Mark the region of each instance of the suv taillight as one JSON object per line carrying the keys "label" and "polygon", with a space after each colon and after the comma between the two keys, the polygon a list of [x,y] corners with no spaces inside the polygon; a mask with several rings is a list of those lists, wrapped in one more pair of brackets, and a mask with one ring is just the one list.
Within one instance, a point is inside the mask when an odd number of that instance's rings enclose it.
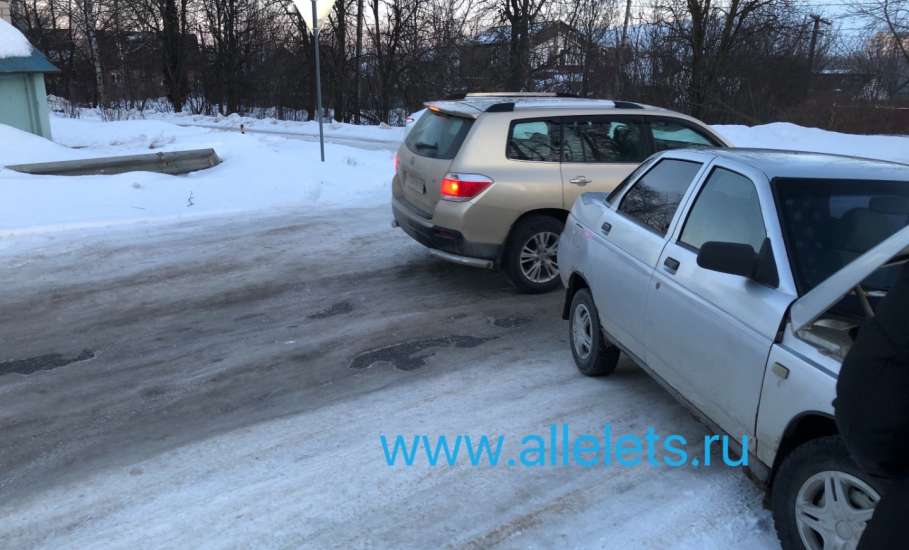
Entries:
{"label": "suv taillight", "polygon": [[466,201],[477,196],[486,189],[493,183],[493,179],[477,174],[448,173],[443,179],[441,183],[441,199],[453,201]]}
{"label": "suv taillight", "polygon": [[393,160],[394,166],[394,174],[398,174],[399,162],[399,153],[395,151],[394,158],[394,162]]}

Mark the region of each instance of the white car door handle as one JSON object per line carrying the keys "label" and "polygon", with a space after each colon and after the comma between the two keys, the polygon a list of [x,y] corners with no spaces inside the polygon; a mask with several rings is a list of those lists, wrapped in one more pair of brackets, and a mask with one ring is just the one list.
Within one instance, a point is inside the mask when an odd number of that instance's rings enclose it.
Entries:
{"label": "white car door handle", "polygon": [[569,180],[569,183],[581,186],[591,183],[592,180],[584,176],[577,176]]}

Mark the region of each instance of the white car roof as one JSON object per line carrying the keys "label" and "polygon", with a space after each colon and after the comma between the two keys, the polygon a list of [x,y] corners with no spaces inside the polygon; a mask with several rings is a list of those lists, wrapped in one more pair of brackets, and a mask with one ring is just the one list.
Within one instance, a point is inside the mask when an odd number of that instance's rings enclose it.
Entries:
{"label": "white car roof", "polygon": [[716,156],[740,162],[761,171],[770,179],[778,178],[811,179],[820,178],[909,182],[909,165],[894,162],[850,156],[801,151],[743,148],[728,148],[711,150]]}

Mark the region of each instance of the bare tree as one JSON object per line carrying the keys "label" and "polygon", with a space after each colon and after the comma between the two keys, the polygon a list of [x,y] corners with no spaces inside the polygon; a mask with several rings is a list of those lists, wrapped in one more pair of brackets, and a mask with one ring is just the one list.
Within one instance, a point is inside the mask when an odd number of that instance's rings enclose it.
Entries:
{"label": "bare tree", "polygon": [[[609,40],[611,26],[617,15],[617,0],[579,0],[572,5],[572,10],[568,18],[570,28],[576,30],[575,34],[578,39],[580,49],[582,66],[579,90],[580,96],[588,96],[592,90],[591,80],[596,69],[605,70],[601,50],[605,49]],[[620,79],[621,57],[613,69],[617,89]],[[623,46],[619,45],[616,48],[617,52]]]}
{"label": "bare tree", "polygon": [[104,67],[102,66],[101,53],[98,46],[99,7],[96,0],[75,0],[75,17],[72,19],[84,38],[89,59],[92,66],[95,82],[95,105],[104,105],[106,101],[104,74]]}
{"label": "bare tree", "polygon": [[866,65],[874,74],[880,91],[888,97],[893,97],[909,88],[909,0],[873,0],[853,3],[851,10],[853,14],[868,21],[867,29],[869,36],[866,45]]}
{"label": "bare tree", "polygon": [[189,92],[187,69],[188,58],[191,54],[191,42],[190,13],[195,7],[191,0],[120,0],[130,6],[136,29],[152,33],[155,37],[161,60],[161,71],[168,100],[175,111],[182,110]]}
{"label": "bare tree", "polygon": [[483,6],[486,11],[491,11],[501,23],[505,23],[509,46],[508,53],[508,72],[505,79],[506,87],[512,91],[528,90],[532,87],[531,78],[531,35],[534,31],[535,24],[539,19],[544,8],[549,5],[549,0],[488,0]]}
{"label": "bare tree", "polygon": [[680,43],[687,51],[684,76],[687,82],[686,99],[687,110],[694,116],[703,116],[711,107],[717,95],[717,84],[730,67],[730,63],[738,52],[749,47],[749,42],[759,36],[773,31],[779,22],[778,15],[780,9],[787,6],[788,0],[730,0],[723,2],[712,0],[670,0],[657,6],[664,15],[658,22],[665,32],[660,38],[672,42]]}

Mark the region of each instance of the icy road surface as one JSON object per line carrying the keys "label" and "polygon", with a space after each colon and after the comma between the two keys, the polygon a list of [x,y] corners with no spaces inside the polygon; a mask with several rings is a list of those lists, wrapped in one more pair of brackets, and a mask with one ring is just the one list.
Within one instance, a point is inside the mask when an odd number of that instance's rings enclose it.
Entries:
{"label": "icy road surface", "polygon": [[0,239],[0,491],[0,548],[428,548],[432,547],[769,549],[778,547],[759,493],[741,472],[720,468],[535,467],[387,467],[378,439],[380,433],[489,434],[517,437],[563,423],[595,433],[608,421],[617,433],[642,433],[647,426],[699,440],[707,431],[638,369],[625,362],[610,379],[584,379],[573,366],[559,314],[561,293],[532,297],[517,295],[499,274],[442,263],[390,225],[387,207],[317,213],[300,211]]}

